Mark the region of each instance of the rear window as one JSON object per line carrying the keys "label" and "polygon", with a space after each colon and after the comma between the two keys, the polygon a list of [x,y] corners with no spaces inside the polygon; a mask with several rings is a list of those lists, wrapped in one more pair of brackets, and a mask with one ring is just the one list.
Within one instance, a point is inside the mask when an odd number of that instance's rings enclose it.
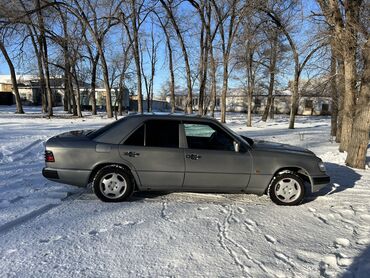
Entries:
{"label": "rear window", "polygon": [[117,120],[94,131],[88,134],[87,135],[88,138],[93,139],[101,135],[107,131],[108,130],[112,128],[126,120],[126,117],[119,120]]}

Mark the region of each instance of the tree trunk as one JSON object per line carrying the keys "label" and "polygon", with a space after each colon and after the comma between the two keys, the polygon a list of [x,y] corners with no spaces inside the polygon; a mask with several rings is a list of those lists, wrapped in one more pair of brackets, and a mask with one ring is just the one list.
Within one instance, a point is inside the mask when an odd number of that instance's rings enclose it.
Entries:
{"label": "tree trunk", "polygon": [[338,98],[338,118],[337,123],[336,142],[340,143],[342,127],[343,111],[343,100],[345,92],[344,85],[344,65],[343,60],[341,56],[337,59],[338,66],[337,64],[338,71],[336,81],[338,85],[338,94],[337,92]]}
{"label": "tree trunk", "polygon": [[[74,91],[72,77],[70,73],[68,76],[68,90],[69,90],[72,103],[73,116],[78,116],[77,106],[76,97]],[[70,72],[71,69],[69,67],[68,71]]]}
{"label": "tree trunk", "polygon": [[344,71],[345,73],[344,78],[345,88],[345,92],[343,100],[342,128],[341,133],[341,140],[339,150],[342,152],[347,150],[351,139],[352,131],[353,118],[354,106],[355,93],[356,75],[356,62],[355,51],[346,51],[344,55]]}
{"label": "tree trunk", "polygon": [[338,111],[338,95],[337,91],[336,74],[337,71],[336,66],[336,55],[334,54],[334,50],[332,47],[331,66],[331,78],[330,83],[331,99],[332,97],[331,104],[332,104],[331,111],[331,136],[336,136],[337,132]]}
{"label": "tree trunk", "polygon": [[[202,24],[204,27],[205,33],[202,29],[201,41],[200,46],[201,46],[200,71],[200,81],[198,109],[198,114],[200,115],[204,115],[204,106],[205,92],[207,79],[208,67],[208,59],[209,49],[210,35],[211,37],[210,31],[209,22],[206,22]],[[205,21],[203,17],[202,16],[203,21]],[[205,34],[205,39],[204,36],[204,32]]]}
{"label": "tree trunk", "polygon": [[210,69],[211,83],[210,103],[211,118],[212,117],[214,117],[214,113],[217,101],[217,89],[216,70],[217,72],[216,64],[213,52],[213,46],[211,42],[210,44],[210,63],[211,71]]}
{"label": "tree trunk", "polygon": [[166,10],[167,14],[171,21],[174,28],[181,47],[185,64],[186,75],[187,87],[188,95],[187,93],[186,107],[185,109],[186,113],[190,114],[193,112],[192,103],[192,90],[191,73],[188,55],[183,37],[170,7],[166,4],[164,0],[160,0],[161,3],[165,10]]}
{"label": "tree trunk", "polygon": [[108,68],[104,54],[103,50],[101,46],[97,47],[101,50],[98,51],[100,52],[102,68],[103,68],[104,85],[106,93],[106,106],[107,116],[108,118],[112,118],[113,116],[112,106],[111,95],[111,90],[109,82],[109,75]]}
{"label": "tree trunk", "polygon": [[247,118],[247,127],[251,127],[252,125],[252,109],[253,93],[253,89],[252,85],[248,85],[247,96],[248,101]]}
{"label": "tree trunk", "polygon": [[221,123],[226,123],[226,107],[227,109],[226,102],[226,98],[228,87],[228,80],[229,76],[228,69],[228,62],[229,58],[228,55],[224,55],[223,62],[223,66],[224,70],[223,71],[223,83],[221,99]]}
{"label": "tree trunk", "polygon": [[92,104],[92,115],[97,115],[96,98],[95,94],[96,92],[96,81],[97,67],[100,55],[98,54],[97,54],[92,62],[92,66],[91,85],[91,90],[90,97]]}
{"label": "tree trunk", "polygon": [[274,95],[272,98],[272,101],[269,115],[270,119],[274,119],[275,110],[275,106]]}
{"label": "tree trunk", "polygon": [[277,58],[277,51],[278,37],[276,31],[274,34],[272,47],[271,48],[271,52],[269,70],[270,79],[269,82],[268,94],[266,106],[264,110],[264,112],[262,116],[262,121],[266,122],[271,108],[272,103],[273,93],[275,81],[275,74]]}
{"label": "tree trunk", "polygon": [[43,18],[40,0],[37,0],[36,3],[37,14],[40,33],[38,40],[39,42],[40,48],[40,52],[42,59],[43,66],[45,77],[46,93],[47,101],[48,113],[48,117],[52,117],[53,115],[53,101],[52,92],[50,84],[49,62],[48,61],[48,48],[46,39],[45,34],[44,18]]}
{"label": "tree trunk", "polygon": [[64,92],[63,103],[64,111],[68,112],[69,97],[70,93],[67,89],[67,79],[68,81],[67,74],[68,74],[66,68],[67,68],[66,63],[65,61],[64,78],[63,76],[64,82]]}
{"label": "tree trunk", "polygon": [[175,81],[173,63],[173,57],[172,50],[169,40],[167,43],[169,59],[170,80],[170,90],[171,108],[171,112],[174,113],[176,108],[175,105]]}
{"label": "tree trunk", "polygon": [[78,80],[77,73],[75,66],[74,64],[73,69],[74,78],[76,83],[76,101],[77,115],[78,117],[82,117],[81,106],[80,92],[80,88]]}
{"label": "tree trunk", "polygon": [[3,43],[0,40],[0,49],[4,57],[7,62],[11,76],[12,88],[13,92],[15,96],[16,104],[16,113],[20,114],[24,114],[24,113],[19,92],[18,87],[14,66],[9,56]]}
{"label": "tree trunk", "polygon": [[289,124],[289,129],[294,129],[295,119],[298,109],[299,91],[299,71],[297,67],[299,67],[300,66],[296,64],[296,66],[293,84],[291,100],[291,106]]}
{"label": "tree trunk", "polygon": [[366,155],[368,147],[369,142],[370,122],[370,40],[369,37],[363,49],[364,69],[361,82],[361,88],[359,98],[356,104],[355,109],[355,114],[353,124],[352,134],[351,139],[349,143],[348,150],[348,154],[346,160],[346,164],[351,167],[364,169],[366,161]]}

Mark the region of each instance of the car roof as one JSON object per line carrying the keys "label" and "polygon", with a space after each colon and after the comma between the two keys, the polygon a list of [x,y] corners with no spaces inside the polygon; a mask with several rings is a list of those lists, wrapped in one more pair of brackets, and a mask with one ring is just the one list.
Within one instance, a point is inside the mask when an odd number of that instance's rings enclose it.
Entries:
{"label": "car roof", "polygon": [[217,121],[213,118],[208,116],[203,116],[196,114],[175,113],[131,113],[126,117],[129,118],[135,118],[133,117],[141,118],[147,120],[153,119],[174,120],[206,120]]}

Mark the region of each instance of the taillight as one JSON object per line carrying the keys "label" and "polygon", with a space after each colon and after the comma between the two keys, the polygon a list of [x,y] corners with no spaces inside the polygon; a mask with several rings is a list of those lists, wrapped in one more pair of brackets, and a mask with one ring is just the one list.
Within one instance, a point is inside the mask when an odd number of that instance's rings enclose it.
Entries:
{"label": "taillight", "polygon": [[52,152],[50,151],[45,151],[45,162],[55,162],[54,156]]}

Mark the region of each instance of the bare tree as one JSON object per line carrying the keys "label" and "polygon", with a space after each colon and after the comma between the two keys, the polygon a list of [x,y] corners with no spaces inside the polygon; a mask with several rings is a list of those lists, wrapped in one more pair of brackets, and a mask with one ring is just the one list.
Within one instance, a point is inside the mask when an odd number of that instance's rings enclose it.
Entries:
{"label": "bare tree", "polygon": [[238,9],[239,0],[233,0],[219,3],[219,2],[215,0],[211,0],[217,16],[216,17],[217,22],[219,25],[219,34],[221,38],[221,45],[223,57],[223,80],[221,100],[221,122],[224,123],[226,122],[226,98],[228,90],[229,72],[229,63],[231,50],[236,32],[237,32],[240,22],[237,15],[241,12]]}
{"label": "bare tree", "polygon": [[[156,71],[156,65],[158,60],[157,57],[158,48],[161,41],[159,40],[156,41],[154,33],[153,22],[152,23],[150,35],[150,47],[147,42],[145,45],[145,50],[146,48],[147,55],[150,61],[150,75],[146,74],[143,65],[141,64],[142,74],[144,79],[145,87],[147,95],[147,112],[151,112],[152,110],[152,105],[154,90],[154,79]],[[143,63],[143,59],[140,62]]]}
{"label": "bare tree", "polygon": [[368,148],[370,127],[370,40],[369,35],[365,44],[362,51],[362,55],[364,64],[364,69],[362,74],[361,87],[359,97],[356,105],[351,138],[348,149],[348,154],[346,160],[346,164],[352,167],[365,169],[366,159],[366,153]]}
{"label": "bare tree", "polygon": [[269,38],[268,43],[269,41],[269,62],[268,66],[269,80],[268,93],[266,105],[262,116],[262,121],[266,122],[269,114],[272,109],[273,97],[274,88],[275,84],[275,78],[277,67],[276,69],[279,47],[279,35],[277,31],[273,30],[270,32],[267,31],[267,35]]}
{"label": "bare tree", "polygon": [[351,139],[355,98],[356,74],[356,59],[357,37],[357,29],[359,17],[359,13],[362,1],[351,1],[347,0],[343,2],[336,0],[317,0],[324,15],[329,24],[333,27],[334,35],[333,48],[341,53],[343,58],[344,70],[344,86],[343,105],[340,109],[341,113],[340,144],[340,151],[347,151]]}
{"label": "bare tree", "polygon": [[[142,25],[152,10],[152,7],[145,7],[145,1],[130,0],[125,8],[130,12],[126,17],[124,10],[120,10],[122,13],[121,20],[126,30],[127,35],[132,46],[132,50],[136,69],[137,85],[138,107],[138,112],[141,113],[143,112],[143,106],[142,99],[143,101],[142,92],[142,76],[141,61],[142,57],[140,55],[140,34],[139,32]],[[120,7],[122,9],[125,7]]]}
{"label": "bare tree", "polygon": [[46,34],[44,20],[43,10],[41,8],[41,0],[35,0],[36,4],[36,8],[37,12],[36,12],[38,24],[39,33],[39,37],[38,40],[39,40],[41,59],[43,66],[45,78],[46,95],[48,111],[47,112],[49,117],[53,116],[53,101],[52,92],[50,84],[49,62],[48,51],[48,45],[46,39]]}
{"label": "bare tree", "polygon": [[192,82],[190,66],[187,48],[186,49],[184,38],[176,19],[175,16],[173,8],[173,0],[160,0],[160,1],[168,16],[176,33],[182,52],[185,64],[187,87],[187,89],[186,112],[190,114],[191,113],[193,112],[192,103]]}
{"label": "bare tree", "polygon": [[175,105],[175,77],[174,73],[173,54],[173,48],[171,42],[171,34],[169,28],[169,20],[167,15],[165,23],[161,18],[157,12],[154,13],[157,17],[161,27],[165,35],[166,41],[166,45],[168,54],[169,70],[170,74],[169,85],[170,98],[171,108],[171,112],[174,113],[176,108]]}
{"label": "bare tree", "polygon": [[11,58],[9,55],[4,43],[4,37],[6,36],[7,30],[1,26],[0,27],[0,50],[6,61],[8,65],[10,73],[12,86],[12,89],[15,96],[16,104],[16,113],[20,114],[24,113],[20,96],[19,92],[18,87],[17,79],[15,69]]}
{"label": "bare tree", "polygon": [[294,76],[292,86],[292,91],[291,104],[289,124],[289,129],[294,129],[295,119],[298,110],[299,90],[299,83],[301,74],[304,68],[308,62],[315,53],[326,44],[320,44],[317,46],[312,48],[307,55],[303,59],[300,63],[300,54],[297,43],[294,41],[293,37],[288,30],[288,22],[284,21],[281,15],[278,10],[272,8],[268,8],[264,3],[260,8],[261,11],[265,12],[268,17],[275,23],[277,27],[284,35],[288,41],[291,48],[293,54],[294,64]]}
{"label": "bare tree", "polygon": [[[102,15],[98,15],[97,8],[97,4],[89,0],[83,0],[81,6],[81,1],[73,0],[73,5],[68,4],[65,2],[61,3],[66,9],[78,19],[80,20],[83,25],[89,32],[94,42],[99,53],[103,74],[104,85],[106,93],[106,105],[107,115],[109,118],[113,117],[112,105],[111,96],[111,89],[109,81],[109,71],[104,50],[104,44],[105,38],[107,34],[111,28],[119,23],[117,19],[117,13],[120,3],[108,2],[109,6],[107,8],[107,14]],[[90,12],[87,15],[85,11]]]}

